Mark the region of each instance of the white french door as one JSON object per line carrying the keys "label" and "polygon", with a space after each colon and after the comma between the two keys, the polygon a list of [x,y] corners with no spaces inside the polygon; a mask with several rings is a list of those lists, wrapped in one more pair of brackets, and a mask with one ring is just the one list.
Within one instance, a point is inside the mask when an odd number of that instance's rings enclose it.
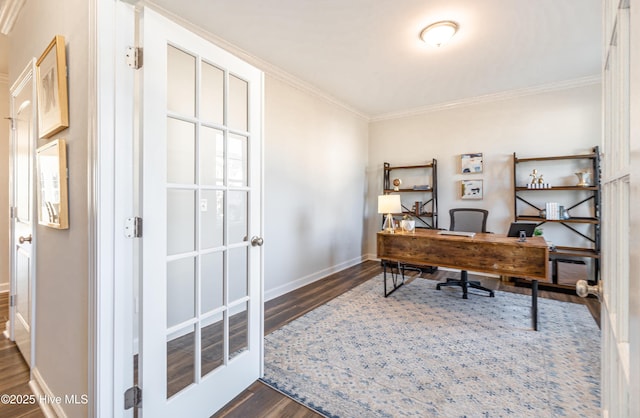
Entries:
{"label": "white french door", "polygon": [[144,227],[142,239],[140,381],[143,396],[141,411],[144,417],[208,417],[261,376],[263,326],[261,208],[262,176],[261,155],[263,75],[260,71],[146,7],[141,14],[143,50],[142,87],[142,216]]}
{"label": "white french door", "polygon": [[35,113],[34,62],[30,62],[10,90],[10,107],[12,124],[11,137],[11,204],[12,208],[11,239],[11,293],[12,303],[10,309],[10,337],[15,341],[18,348],[27,363],[31,368],[33,359],[32,344],[34,309],[34,252],[33,248],[34,232],[34,221],[33,188],[36,132]]}
{"label": "white french door", "polygon": [[636,0],[605,0],[604,5],[604,49],[605,55],[603,75],[604,89],[603,109],[604,113],[603,146],[604,153],[603,200],[603,257],[601,326],[602,330],[602,413],[603,417],[628,418],[640,416],[640,313],[640,248],[638,244],[640,229],[640,165],[640,35],[632,30],[640,25],[640,3]]}

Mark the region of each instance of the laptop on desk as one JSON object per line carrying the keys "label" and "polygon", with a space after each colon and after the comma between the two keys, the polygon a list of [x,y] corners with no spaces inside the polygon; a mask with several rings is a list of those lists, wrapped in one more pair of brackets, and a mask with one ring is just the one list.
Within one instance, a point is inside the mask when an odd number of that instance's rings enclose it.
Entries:
{"label": "laptop on desk", "polygon": [[510,237],[520,237],[520,231],[525,231],[526,237],[532,237],[537,224],[533,223],[523,223],[513,222],[510,226],[507,236]]}

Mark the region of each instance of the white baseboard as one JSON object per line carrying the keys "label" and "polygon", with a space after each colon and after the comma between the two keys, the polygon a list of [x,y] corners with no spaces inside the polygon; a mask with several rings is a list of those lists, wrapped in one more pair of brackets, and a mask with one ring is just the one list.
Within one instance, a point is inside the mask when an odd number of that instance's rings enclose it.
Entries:
{"label": "white baseboard", "polygon": [[[41,409],[46,418],[68,418],[62,407],[61,402],[55,402],[56,397],[49,388],[36,367],[32,368],[32,380],[29,381],[29,385],[34,394],[35,395]],[[52,400],[49,402],[46,400]]]}
{"label": "white baseboard", "polygon": [[361,263],[368,259],[368,255],[363,255],[336,265],[311,274],[273,289],[264,292],[265,301],[268,301],[304,286],[310,284],[327,276],[338,272]]}
{"label": "white baseboard", "polygon": [[10,292],[10,284],[8,283],[0,283],[0,293]]}

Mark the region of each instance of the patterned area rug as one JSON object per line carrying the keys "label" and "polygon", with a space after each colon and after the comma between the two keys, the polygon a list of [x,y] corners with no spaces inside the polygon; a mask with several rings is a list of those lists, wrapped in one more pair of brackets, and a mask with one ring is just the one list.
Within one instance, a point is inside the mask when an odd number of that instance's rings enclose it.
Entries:
{"label": "patterned area rug", "polygon": [[323,414],[332,417],[600,417],[600,348],[599,329],[585,306],[539,298],[539,332],[530,329],[530,297],[497,291],[495,299],[470,291],[469,300],[463,300],[459,289],[449,288],[437,291],[433,280],[417,279],[401,288],[386,299],[382,296],[382,276],[378,276],[265,337],[265,383]]}

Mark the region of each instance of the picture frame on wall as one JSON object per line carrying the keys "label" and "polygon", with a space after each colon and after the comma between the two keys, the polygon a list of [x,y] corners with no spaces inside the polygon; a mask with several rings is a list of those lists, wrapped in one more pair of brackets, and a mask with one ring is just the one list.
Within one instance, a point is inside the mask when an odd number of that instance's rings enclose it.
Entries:
{"label": "picture frame on wall", "polygon": [[36,152],[37,182],[38,224],[57,229],[69,229],[68,204],[67,173],[66,148],[66,141],[63,139],[58,139],[38,148]]}
{"label": "picture frame on wall", "polygon": [[56,35],[36,62],[36,78],[38,105],[38,130],[40,138],[48,138],[69,127],[66,59],[64,36]]}
{"label": "picture frame on wall", "polygon": [[471,153],[469,154],[461,154],[461,171],[463,174],[478,173],[483,173],[483,153]]}
{"label": "picture frame on wall", "polygon": [[483,180],[461,180],[461,198],[467,200],[479,200],[483,199]]}

